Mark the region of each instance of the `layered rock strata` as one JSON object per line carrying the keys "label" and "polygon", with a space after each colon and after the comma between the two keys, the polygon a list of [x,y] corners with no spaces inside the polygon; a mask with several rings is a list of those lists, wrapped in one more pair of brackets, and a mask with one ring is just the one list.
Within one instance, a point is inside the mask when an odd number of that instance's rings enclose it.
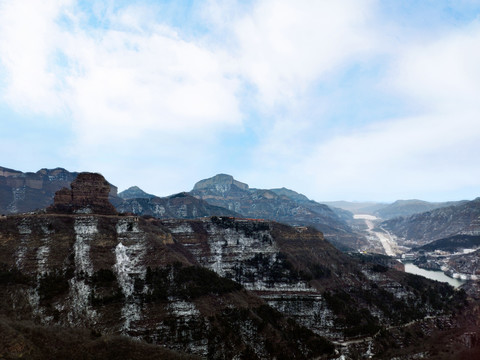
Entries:
{"label": "layered rock strata", "polygon": [[109,201],[110,185],[102,175],[94,173],[80,173],[77,177],[71,184],[71,189],[64,188],[56,192],[53,206],[48,208],[48,212],[65,213],[81,213],[88,214],[92,213],[99,214],[115,214],[117,213],[114,207]]}

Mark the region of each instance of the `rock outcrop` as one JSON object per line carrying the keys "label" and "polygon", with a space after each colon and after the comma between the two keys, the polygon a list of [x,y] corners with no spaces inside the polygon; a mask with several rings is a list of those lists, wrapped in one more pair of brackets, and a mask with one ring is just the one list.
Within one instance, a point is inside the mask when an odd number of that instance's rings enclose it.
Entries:
{"label": "rock outcrop", "polygon": [[43,209],[52,204],[55,192],[64,187],[68,187],[72,181],[76,178],[77,173],[72,173],[62,168],[50,169],[42,169],[35,173],[29,172],[25,173],[15,170],[0,167],[0,213],[7,214],[27,212],[39,209]]}
{"label": "rock outcrop", "polygon": [[118,192],[118,197],[124,200],[135,199],[150,199],[156,197],[155,195],[149,194],[144,191],[137,186],[133,186],[129,188],[119,193]]}
{"label": "rock outcrop", "polygon": [[241,217],[241,215],[235,212],[222,207],[212,205],[205,201],[194,197],[186,192],[177,194],[166,197],[142,197],[125,199],[121,202],[116,202],[115,207],[119,212],[130,213],[146,216],[153,216],[160,219],[176,218],[177,219],[190,219],[213,216],[228,216]]}
{"label": "rock outcrop", "polygon": [[227,191],[231,189],[232,185],[242,190],[248,190],[249,186],[246,184],[238,181],[233,178],[233,176],[226,174],[218,174],[211,178],[202,180],[196,183],[193,190],[202,190],[209,189],[213,187],[218,191],[222,192],[223,191]]}
{"label": "rock outcrop", "polygon": [[[447,340],[443,342],[456,351],[462,348],[450,331],[457,326],[451,314],[464,299],[448,286],[365,262],[360,264],[337,250],[312,228],[295,228],[273,222],[214,217],[197,220],[164,220],[93,214],[39,214],[10,216],[0,219],[0,313],[12,321],[28,320],[49,328],[57,326],[84,328],[106,340],[113,334],[124,334],[140,340],[212,359],[238,358],[255,359],[330,359],[334,358],[359,359],[361,355],[389,353],[378,358],[392,358],[400,354],[422,351],[438,332]],[[416,338],[396,331],[411,324],[419,324]],[[337,344],[336,356],[331,341]]]}
{"label": "rock outcrop", "polygon": [[71,184],[71,189],[64,188],[56,192],[53,206],[48,208],[48,212],[63,213],[80,213],[87,214],[91,213],[100,214],[116,214],[117,212],[114,207],[109,201],[110,185],[101,174],[93,173],[85,173],[79,174]]}
{"label": "rock outcrop", "polygon": [[[31,172],[23,172],[2,167],[0,167],[0,214],[7,214],[24,213],[46,208],[52,205],[56,191],[66,187],[69,188],[71,183],[77,176],[78,172],[70,172],[62,168],[48,169],[41,169],[35,173]],[[110,184],[110,196],[113,201],[117,195],[117,188]]]}
{"label": "rock outcrop", "polygon": [[268,219],[292,225],[313,226],[324,233],[327,239],[341,248],[361,248],[366,242],[363,236],[355,233],[346,222],[327,206],[308,199],[306,196],[285,188],[268,190],[264,189],[254,189],[245,184],[235,180],[231,175],[220,174],[211,178],[199,181],[194,187],[190,194],[213,205],[223,207],[236,212],[247,218]]}

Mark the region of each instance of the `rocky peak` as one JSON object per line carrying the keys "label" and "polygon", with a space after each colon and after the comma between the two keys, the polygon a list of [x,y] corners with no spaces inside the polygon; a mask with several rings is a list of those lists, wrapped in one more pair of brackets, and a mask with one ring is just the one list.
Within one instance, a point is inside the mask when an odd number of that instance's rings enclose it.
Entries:
{"label": "rocky peak", "polygon": [[214,188],[214,189],[228,191],[233,184],[240,189],[246,191],[250,188],[247,184],[240,182],[234,179],[233,176],[226,174],[218,174],[214,176],[214,177],[202,180],[196,183],[193,190],[202,190]]}
{"label": "rocky peak", "polygon": [[54,199],[54,205],[47,209],[51,212],[84,213],[109,214],[117,214],[116,210],[109,201],[109,194],[111,190],[110,185],[101,174],[84,172],[79,174],[75,180],[71,183],[71,189],[64,188],[56,192]]}
{"label": "rocky peak", "polygon": [[147,193],[137,186],[133,186],[123,191],[118,194],[119,197],[125,200],[128,199],[144,198],[146,199],[153,198],[156,196]]}

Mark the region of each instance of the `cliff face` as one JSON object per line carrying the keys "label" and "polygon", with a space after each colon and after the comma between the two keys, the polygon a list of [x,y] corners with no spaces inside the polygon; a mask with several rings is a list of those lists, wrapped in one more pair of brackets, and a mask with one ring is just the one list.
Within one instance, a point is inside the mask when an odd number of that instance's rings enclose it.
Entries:
{"label": "cliff face", "polygon": [[[199,220],[162,220],[123,216],[88,214],[43,214],[10,216],[0,219],[0,287],[3,295],[0,300],[0,313],[12,320],[32,320],[44,326],[86,327],[100,334],[123,334],[213,359],[232,358],[239,354],[245,358],[331,358],[333,347],[326,339],[339,342],[350,337],[366,338],[363,342],[338,348],[347,355],[355,351],[385,352],[385,337],[373,337],[378,331],[430,317],[450,318],[450,309],[458,306],[455,293],[448,287],[390,270],[357,263],[325,241],[321,233],[312,229],[298,229],[268,221],[253,221],[216,217]],[[406,344],[401,336],[398,343]]]}
{"label": "cliff face", "polygon": [[67,187],[75,178],[78,173],[71,173],[63,169],[59,168],[51,170],[43,169],[35,173],[25,173],[0,167],[0,212],[5,214],[26,212],[44,208],[48,206],[52,203],[55,192],[63,187]]}
{"label": "cliff face", "polygon": [[113,214],[117,213],[115,209],[109,200],[110,189],[110,185],[102,175],[94,173],[80,173],[70,185],[70,188],[64,188],[56,192],[53,205],[47,209],[49,212],[64,213],[80,213]]}
{"label": "cliff face", "polygon": [[480,233],[480,198],[458,205],[446,207],[415,215],[403,218],[396,218],[381,223],[381,226],[398,237],[399,241],[409,246],[420,246],[430,242],[436,240],[459,234],[476,235]]}
{"label": "cliff face", "polygon": [[167,197],[151,197],[129,198],[115,204],[117,210],[121,212],[152,216],[161,219],[173,218],[182,219],[191,219],[215,215],[220,216],[240,216],[239,214],[222,207],[212,205],[200,199],[195,198],[187,193],[181,193]]}
{"label": "cliff face", "polygon": [[[78,173],[74,172],[70,172],[62,168],[50,169],[41,169],[35,173],[29,172],[25,173],[15,170],[0,167],[0,214],[8,214],[23,213],[46,208],[52,204],[56,192],[63,188],[69,188],[72,181],[77,177]],[[117,187],[110,185],[109,195],[112,197],[117,197]]]}
{"label": "cliff face", "polygon": [[344,220],[327,206],[310,200],[304,196],[286,188],[269,190],[261,189],[250,189],[247,184],[241,183],[235,180],[229,175],[220,174],[208,179],[202,180],[196,184],[190,194],[211,204],[229,209],[238,213],[247,218],[268,219],[292,225],[311,225],[323,232],[330,241],[348,247],[357,248],[364,244],[364,237],[354,233]]}

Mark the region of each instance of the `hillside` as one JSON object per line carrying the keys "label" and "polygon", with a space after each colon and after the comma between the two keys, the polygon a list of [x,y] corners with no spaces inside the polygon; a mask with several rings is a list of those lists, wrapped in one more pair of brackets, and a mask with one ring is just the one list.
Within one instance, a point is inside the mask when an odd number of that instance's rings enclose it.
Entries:
{"label": "hillside", "polygon": [[[31,321],[37,326],[72,333],[66,328],[85,329],[105,343],[114,336],[125,335],[153,344],[160,344],[174,350],[212,359],[239,357],[249,359],[326,359],[343,355],[347,359],[356,359],[369,352],[386,359],[396,355],[438,352],[437,341],[447,336],[449,340],[441,343],[446,352],[467,350],[463,340],[471,325],[454,313],[465,306],[465,294],[442,284],[365,261],[355,260],[337,250],[314,228],[296,228],[270,221],[260,221],[222,217],[212,217],[194,220],[164,220],[111,213],[105,180],[98,174],[80,174],[67,197],[65,191],[58,191],[54,203],[47,213],[14,215],[0,218],[0,289],[0,315],[7,319],[2,328],[18,329],[23,321]],[[26,357],[39,349],[39,345],[26,342],[14,336],[3,341],[5,349],[18,349],[21,356]],[[47,341],[55,341],[56,335],[50,334]],[[16,331],[21,334],[29,329],[24,328]],[[85,341],[93,347],[99,343]]]}
{"label": "hillside", "polygon": [[476,235],[480,230],[480,197],[474,200],[457,205],[442,208],[414,215],[404,218],[396,218],[382,222],[381,226],[388,231],[398,237],[400,242],[412,247],[420,246],[433,241],[459,234],[470,235]]}
{"label": "hillside", "polygon": [[386,220],[398,217],[404,217],[444,207],[459,205],[467,201],[435,202],[429,202],[421,200],[411,199],[413,200],[398,200],[392,203],[359,202],[338,201],[328,202],[324,203],[329,206],[346,210],[354,214],[364,214],[373,215],[382,219]]}
{"label": "hillside", "polygon": [[133,186],[129,188],[119,193],[118,192],[118,197],[125,200],[131,199],[135,199],[144,198],[149,199],[155,197],[155,195],[149,194],[143,191],[143,190],[136,186]]}
{"label": "hillside", "polygon": [[120,202],[115,203],[116,209],[120,212],[131,213],[144,216],[146,215],[153,216],[160,219],[174,218],[183,219],[191,219],[212,216],[240,216],[239,214],[222,207],[212,205],[205,201],[196,198],[186,193],[181,193],[162,198],[154,196],[134,198],[128,198]]}
{"label": "hillside", "polygon": [[455,235],[449,237],[437,240],[417,248],[411,249],[414,251],[420,251],[433,252],[437,250],[445,251],[452,253],[461,251],[464,249],[475,249],[480,247],[480,235]]}
{"label": "hillside", "polygon": [[[25,173],[15,170],[0,167],[0,213],[7,214],[27,212],[45,208],[53,203],[54,193],[64,187],[68,187],[72,181],[76,178],[77,173],[72,173],[62,168],[50,169],[41,169],[35,173],[29,172]],[[112,189],[112,193],[116,193],[116,189]]]}
{"label": "hillside", "polygon": [[190,194],[213,205],[223,207],[236,212],[247,218],[268,219],[292,225],[312,226],[323,232],[327,239],[340,247],[360,248],[366,242],[362,235],[355,233],[343,219],[327,206],[308,199],[303,195],[288,189],[255,189],[234,179],[231,175],[220,174],[210,178],[197,182]]}
{"label": "hillside", "polygon": [[467,201],[447,202],[436,202],[436,203],[419,200],[397,200],[395,202],[375,211],[373,214],[383,219],[391,219],[397,217],[407,217],[412,215],[421,213],[437,209],[446,207],[459,205]]}

